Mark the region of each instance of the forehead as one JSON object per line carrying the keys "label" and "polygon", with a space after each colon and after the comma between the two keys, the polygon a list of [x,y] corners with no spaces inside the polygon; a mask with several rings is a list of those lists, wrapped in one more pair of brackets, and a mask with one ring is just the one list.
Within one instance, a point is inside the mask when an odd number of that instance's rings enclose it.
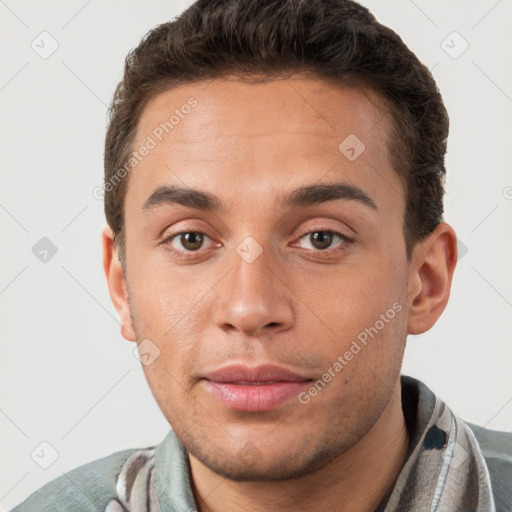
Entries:
{"label": "forehead", "polygon": [[[361,89],[346,85],[334,85],[318,79],[304,78],[299,77],[271,80],[248,83],[236,78],[226,78],[183,85],[158,94],[147,103],[138,124],[136,142],[143,142],[144,136],[158,130],[160,125],[170,121],[173,144],[206,143],[211,140],[210,134],[220,137],[226,136],[230,138],[234,135],[256,137],[284,131],[298,135],[319,136],[333,135],[337,139],[348,129],[354,129],[362,140],[368,141],[385,136],[389,127],[385,101],[370,89]],[[197,102],[197,106],[189,107],[189,105]],[[383,122],[380,130],[374,130]],[[215,147],[217,152],[223,148]]]}
{"label": "forehead", "polygon": [[387,145],[390,123],[384,101],[372,91],[346,86],[337,86],[315,79],[297,77],[248,84],[236,78],[219,79],[180,86],[161,93],[150,100],[142,113],[132,149],[136,151],[146,145],[151,147],[130,174],[126,203],[134,201],[140,206],[158,185],[171,184],[208,190],[214,194],[228,196],[241,202],[263,195],[270,197],[274,191],[276,198],[288,189],[322,180],[333,181],[340,178],[382,196],[383,191],[394,196],[401,195],[401,183],[389,163]]}

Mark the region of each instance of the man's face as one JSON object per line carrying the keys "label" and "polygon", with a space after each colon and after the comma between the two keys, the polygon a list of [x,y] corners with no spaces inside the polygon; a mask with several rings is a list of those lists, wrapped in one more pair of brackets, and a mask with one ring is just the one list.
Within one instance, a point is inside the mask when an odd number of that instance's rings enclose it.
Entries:
{"label": "man's face", "polygon": [[[367,433],[399,394],[398,382],[406,335],[408,268],[403,230],[404,193],[401,181],[390,165],[386,143],[389,124],[377,95],[309,79],[289,79],[249,85],[234,79],[191,84],[159,94],[147,105],[140,119],[134,150],[153,140],[156,144],[131,172],[125,203],[127,280],[131,316],[138,343],[149,338],[150,353],[158,346],[159,356],[144,368],[151,390],[170,424],[191,455],[221,475],[235,479],[270,479],[296,477],[321,466],[352,447]],[[157,188],[165,186],[196,190],[217,197],[218,209],[205,208],[206,201],[184,207],[185,193],[174,203],[169,193],[151,197]],[[296,188],[344,183],[335,199],[313,201],[313,194],[305,194],[302,201],[285,201]],[[178,108],[177,115],[168,134],[161,127]],[[191,108],[182,108],[192,96],[198,103]]]}

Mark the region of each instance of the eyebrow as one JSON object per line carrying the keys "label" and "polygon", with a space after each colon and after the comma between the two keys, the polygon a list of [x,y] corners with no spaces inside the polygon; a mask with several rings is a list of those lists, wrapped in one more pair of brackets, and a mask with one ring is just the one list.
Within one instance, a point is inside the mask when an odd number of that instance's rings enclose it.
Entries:
{"label": "eyebrow", "polygon": [[183,206],[206,211],[219,211],[222,207],[217,197],[209,193],[197,190],[175,186],[167,186],[159,186],[148,198],[145,202],[142,208],[144,212],[151,210],[159,206],[166,205],[171,205],[178,204]]}
{"label": "eyebrow", "polygon": [[378,211],[377,205],[363,190],[358,187],[346,182],[337,182],[325,184],[317,184],[299,188],[286,195],[281,202],[282,208],[290,208],[314,205],[333,200],[341,199],[346,200],[356,201],[366,206]]}
{"label": "eyebrow", "polygon": [[[347,182],[336,182],[325,184],[317,184],[301,187],[285,195],[280,201],[280,205],[283,209],[287,209],[310,206],[333,200],[343,200],[356,201],[372,209],[378,211],[377,205],[362,189]],[[215,195],[202,191],[176,186],[165,185],[157,188],[145,202],[142,208],[144,213],[163,205],[179,205],[204,211],[211,211],[218,212],[225,209],[221,201]]]}

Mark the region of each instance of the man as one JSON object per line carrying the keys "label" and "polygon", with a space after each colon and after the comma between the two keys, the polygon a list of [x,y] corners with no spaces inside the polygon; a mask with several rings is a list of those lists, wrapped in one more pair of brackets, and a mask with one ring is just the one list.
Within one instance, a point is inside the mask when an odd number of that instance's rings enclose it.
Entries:
{"label": "man", "polygon": [[443,220],[443,186],[448,117],[431,74],[391,30],[379,24],[366,9],[348,0],[199,1],[174,21],[154,28],[127,58],[124,76],[114,95],[105,151],[105,209],[108,225],[103,232],[104,266],[112,299],[122,321],[122,336],[138,345],[148,383],[172,430],[159,446],[122,451],[79,468],[40,489],[14,510],[119,511],[275,511],[308,510],[378,511],[498,511],[512,508],[512,434],[491,431],[462,421],[421,382],[400,374],[407,334],[421,334],[433,326],[446,307],[457,256],[455,231]]}

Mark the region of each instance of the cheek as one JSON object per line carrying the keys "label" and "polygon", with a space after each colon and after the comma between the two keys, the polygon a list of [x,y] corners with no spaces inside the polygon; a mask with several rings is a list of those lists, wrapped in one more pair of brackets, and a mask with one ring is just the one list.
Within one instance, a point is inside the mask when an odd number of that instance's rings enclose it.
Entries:
{"label": "cheek", "polygon": [[369,265],[364,268],[357,268],[343,269],[338,272],[310,275],[297,282],[297,294],[308,309],[315,315],[337,334],[354,335],[354,328],[362,329],[373,324],[396,302],[403,302],[407,283],[404,272],[397,273],[396,269]]}
{"label": "cheek", "polygon": [[153,396],[162,412],[168,421],[172,424],[183,422],[188,415],[193,414],[196,405],[194,399],[193,394],[189,392],[182,374],[177,373],[179,369],[170,364],[163,353],[152,365],[144,367],[145,376]]}
{"label": "cheek", "polygon": [[130,291],[132,311],[141,329],[145,329],[140,334],[146,337],[154,337],[158,339],[168,339],[185,332],[189,333],[185,339],[194,336],[204,323],[204,319],[208,317],[202,304],[204,297],[212,287],[211,280],[205,275],[203,280],[190,275],[190,269],[171,271],[167,268],[160,269],[146,265],[131,276]]}
{"label": "cheek", "polygon": [[401,360],[405,343],[407,282],[406,267],[390,260],[376,259],[372,262],[367,262],[359,268],[341,269],[335,273],[311,276],[301,278],[299,295],[306,307],[298,321],[298,332],[308,332],[308,338],[318,337],[320,331],[325,342],[315,347],[315,351],[322,351],[322,357],[329,369],[339,356],[344,357],[344,374],[351,379],[355,376],[359,377],[375,372],[384,376],[394,374]]}

